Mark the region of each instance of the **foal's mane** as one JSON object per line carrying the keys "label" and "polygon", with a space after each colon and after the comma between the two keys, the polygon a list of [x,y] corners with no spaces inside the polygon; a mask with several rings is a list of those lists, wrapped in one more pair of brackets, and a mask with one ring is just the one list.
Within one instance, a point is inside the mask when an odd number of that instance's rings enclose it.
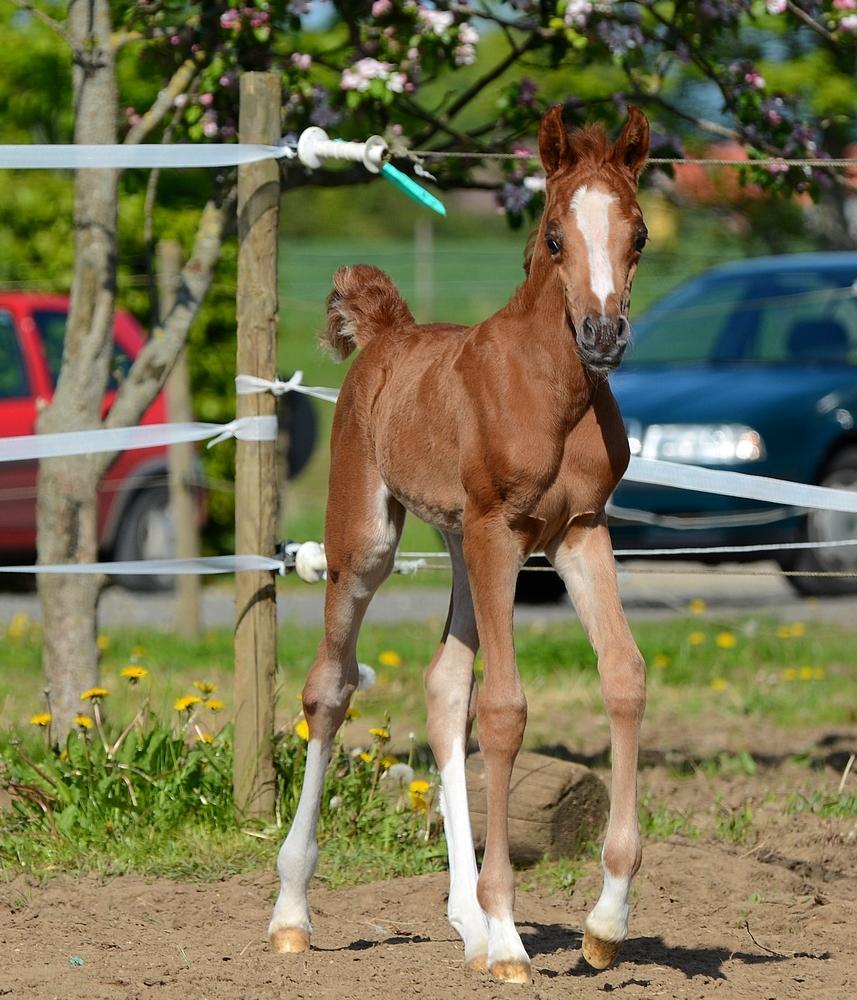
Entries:
{"label": "foal's mane", "polygon": [[[569,132],[569,147],[574,150],[575,168],[583,166],[593,169],[598,169],[606,162],[611,151],[612,145],[608,134],[602,123],[590,123]],[[540,225],[536,225],[529,235],[524,250],[523,267],[525,273],[528,277],[536,245]]]}

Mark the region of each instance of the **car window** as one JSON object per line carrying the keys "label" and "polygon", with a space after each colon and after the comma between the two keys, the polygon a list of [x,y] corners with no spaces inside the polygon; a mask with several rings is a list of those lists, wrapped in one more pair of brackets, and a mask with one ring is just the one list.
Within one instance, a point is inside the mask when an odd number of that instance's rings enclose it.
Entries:
{"label": "car window", "polygon": [[[41,335],[50,376],[53,386],[57,382],[61,366],[67,319],[67,311],[60,309],[43,309],[33,311],[33,318]],[[114,342],[114,353],[107,390],[115,390],[121,380],[127,375],[133,360]]]}
{"label": "car window", "polygon": [[809,272],[787,275],[770,290],[773,294],[760,304],[760,318],[757,341],[752,356],[761,362],[822,362],[850,364],[857,363],[857,300],[846,277],[836,272]]}
{"label": "car window", "polygon": [[853,276],[839,269],[826,271],[778,272],[698,280],[678,289],[647,312],[635,326],[635,348],[628,360],[629,365],[653,363],[722,363],[857,364],[857,298],[852,290]]}
{"label": "car window", "polygon": [[11,399],[29,396],[28,382],[25,370],[24,361],[13,320],[8,312],[0,310],[0,399]]}
{"label": "car window", "polygon": [[696,281],[681,287],[651,308],[634,326],[633,348],[625,364],[703,363],[711,360],[717,353],[743,303],[750,293],[751,282],[746,276],[712,280]]}

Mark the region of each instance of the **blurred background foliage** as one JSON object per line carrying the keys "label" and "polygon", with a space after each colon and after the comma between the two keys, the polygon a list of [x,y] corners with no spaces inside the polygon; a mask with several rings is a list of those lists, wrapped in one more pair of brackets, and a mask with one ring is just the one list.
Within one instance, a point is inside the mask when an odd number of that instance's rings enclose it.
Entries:
{"label": "blurred background foliage", "polygon": [[[363,261],[379,264],[396,279],[420,320],[478,321],[503,304],[520,279],[525,232],[509,229],[515,214],[492,191],[504,182],[498,171],[476,171],[468,180],[471,190],[445,193],[449,216],[440,221],[368,175],[360,186],[314,187],[293,167],[286,175],[282,202],[280,271],[281,375],[302,368],[306,384],[339,385],[345,369],[334,365],[315,348],[332,271],[344,264]],[[651,169],[642,199],[653,239],[636,281],[634,305],[636,312],[680,280],[720,261],[757,254],[843,245],[842,229],[828,224],[829,214],[803,199],[768,196],[755,187],[739,187],[733,174],[705,175],[702,180]],[[73,270],[72,178],[60,171],[3,171],[0,186],[0,288],[68,292]],[[13,4],[0,3],[4,61],[0,79],[0,142],[69,142],[72,134],[70,62],[65,41]],[[821,121],[831,147],[840,150],[854,135],[855,82],[851,49],[843,56],[763,15],[759,29],[723,37],[738,59],[752,60],[773,89],[791,93]],[[577,51],[566,36],[563,67],[557,71],[548,52],[498,74],[461,113],[458,126],[465,130],[499,117],[514,120],[528,79],[539,93],[539,108],[573,94],[576,111],[616,122],[623,112],[618,96],[631,80],[641,93],[654,87],[634,65],[602,50]],[[190,334],[189,354],[194,405],[198,419],[221,422],[234,416],[236,243],[233,238],[225,245],[209,295]],[[121,179],[118,301],[148,327],[151,323],[150,280],[144,234],[145,172],[128,170]],[[692,62],[671,79],[655,130],[656,144],[680,136],[691,153],[707,147],[696,125],[703,114],[718,119],[721,96]],[[155,239],[174,238],[189,253],[202,203],[217,181],[208,172],[187,170],[161,173],[153,221]],[[321,441],[313,461],[287,493],[284,533],[296,538],[320,538],[326,489],[326,439],[333,408],[317,402]],[[202,454],[209,490],[208,551],[232,551],[233,447],[227,442]],[[509,40],[502,30],[483,30],[474,61],[453,71],[440,66],[421,92],[422,104],[443,103],[451,88],[465,89],[501,58]],[[141,58],[133,45],[119,50],[120,109],[149,107],[164,82],[163,59]],[[339,37],[323,24],[296,32],[294,44],[308,50]],[[436,547],[433,535],[419,526],[406,533],[404,547]],[[453,166],[438,175],[445,185],[463,179]],[[65,5],[46,3],[40,6],[61,19]],[[130,4],[115,4],[119,24]],[[841,202],[849,192],[832,192]]]}

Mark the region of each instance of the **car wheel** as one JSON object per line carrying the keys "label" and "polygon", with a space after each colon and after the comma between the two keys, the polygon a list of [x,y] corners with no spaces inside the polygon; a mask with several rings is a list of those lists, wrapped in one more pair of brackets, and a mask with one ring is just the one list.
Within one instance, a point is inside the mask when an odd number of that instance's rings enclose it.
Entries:
{"label": "car wheel", "polygon": [[[857,514],[819,510],[808,513],[804,522],[803,539],[813,541],[828,541],[857,538]],[[807,572],[857,572],[857,545],[845,547],[822,549],[798,550],[790,568]],[[857,577],[829,577],[789,576],[789,581],[798,593],[809,596],[826,596],[857,593]],[[820,485],[840,489],[857,490],[857,448],[851,447],[843,450],[833,457],[821,478]]]}
{"label": "car wheel", "polygon": [[538,567],[537,571],[527,571],[526,566],[519,574],[517,580],[515,598],[516,603],[534,605],[556,603],[566,594],[566,589],[562,580],[555,572],[546,570],[550,565],[547,559],[542,557],[534,557],[527,561],[527,566]]}
{"label": "car wheel", "polygon": [[[113,553],[113,561],[143,560],[176,557],[175,530],[169,504],[168,489],[164,486],[144,488],[136,495],[123,515],[116,538]],[[138,592],[156,592],[170,590],[174,585],[174,577],[169,575],[141,576],[116,574],[112,579],[126,589]]]}

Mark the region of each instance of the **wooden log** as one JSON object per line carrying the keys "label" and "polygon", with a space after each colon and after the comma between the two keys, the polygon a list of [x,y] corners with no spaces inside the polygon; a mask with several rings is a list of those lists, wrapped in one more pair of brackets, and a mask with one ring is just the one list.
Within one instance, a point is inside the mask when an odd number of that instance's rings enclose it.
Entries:
{"label": "wooden log", "polygon": [[[512,774],[509,807],[509,827],[510,855],[513,863],[521,865],[533,864],[545,856],[555,858],[575,856],[588,841],[600,836],[606,822],[609,800],[606,786],[595,773],[585,766],[531,752],[521,752],[518,757]],[[467,758],[466,773],[470,813],[474,843],[478,851],[484,847],[486,830],[485,774],[483,755],[478,753]]]}
{"label": "wooden log", "polygon": [[[274,577],[269,570],[236,573],[234,789],[237,808],[246,816],[270,816],[274,813],[275,783],[272,746],[274,721],[277,610]],[[277,369],[278,290],[277,281],[278,220],[280,189],[278,162],[270,160],[238,167],[238,193],[237,372],[274,379]],[[239,440],[236,446],[235,497],[236,553],[272,554],[275,550],[279,512],[276,442]],[[246,72],[240,82],[240,141],[275,145],[280,138],[281,94],[279,77],[274,73]],[[275,415],[275,398],[269,393],[236,397],[236,416]]]}

